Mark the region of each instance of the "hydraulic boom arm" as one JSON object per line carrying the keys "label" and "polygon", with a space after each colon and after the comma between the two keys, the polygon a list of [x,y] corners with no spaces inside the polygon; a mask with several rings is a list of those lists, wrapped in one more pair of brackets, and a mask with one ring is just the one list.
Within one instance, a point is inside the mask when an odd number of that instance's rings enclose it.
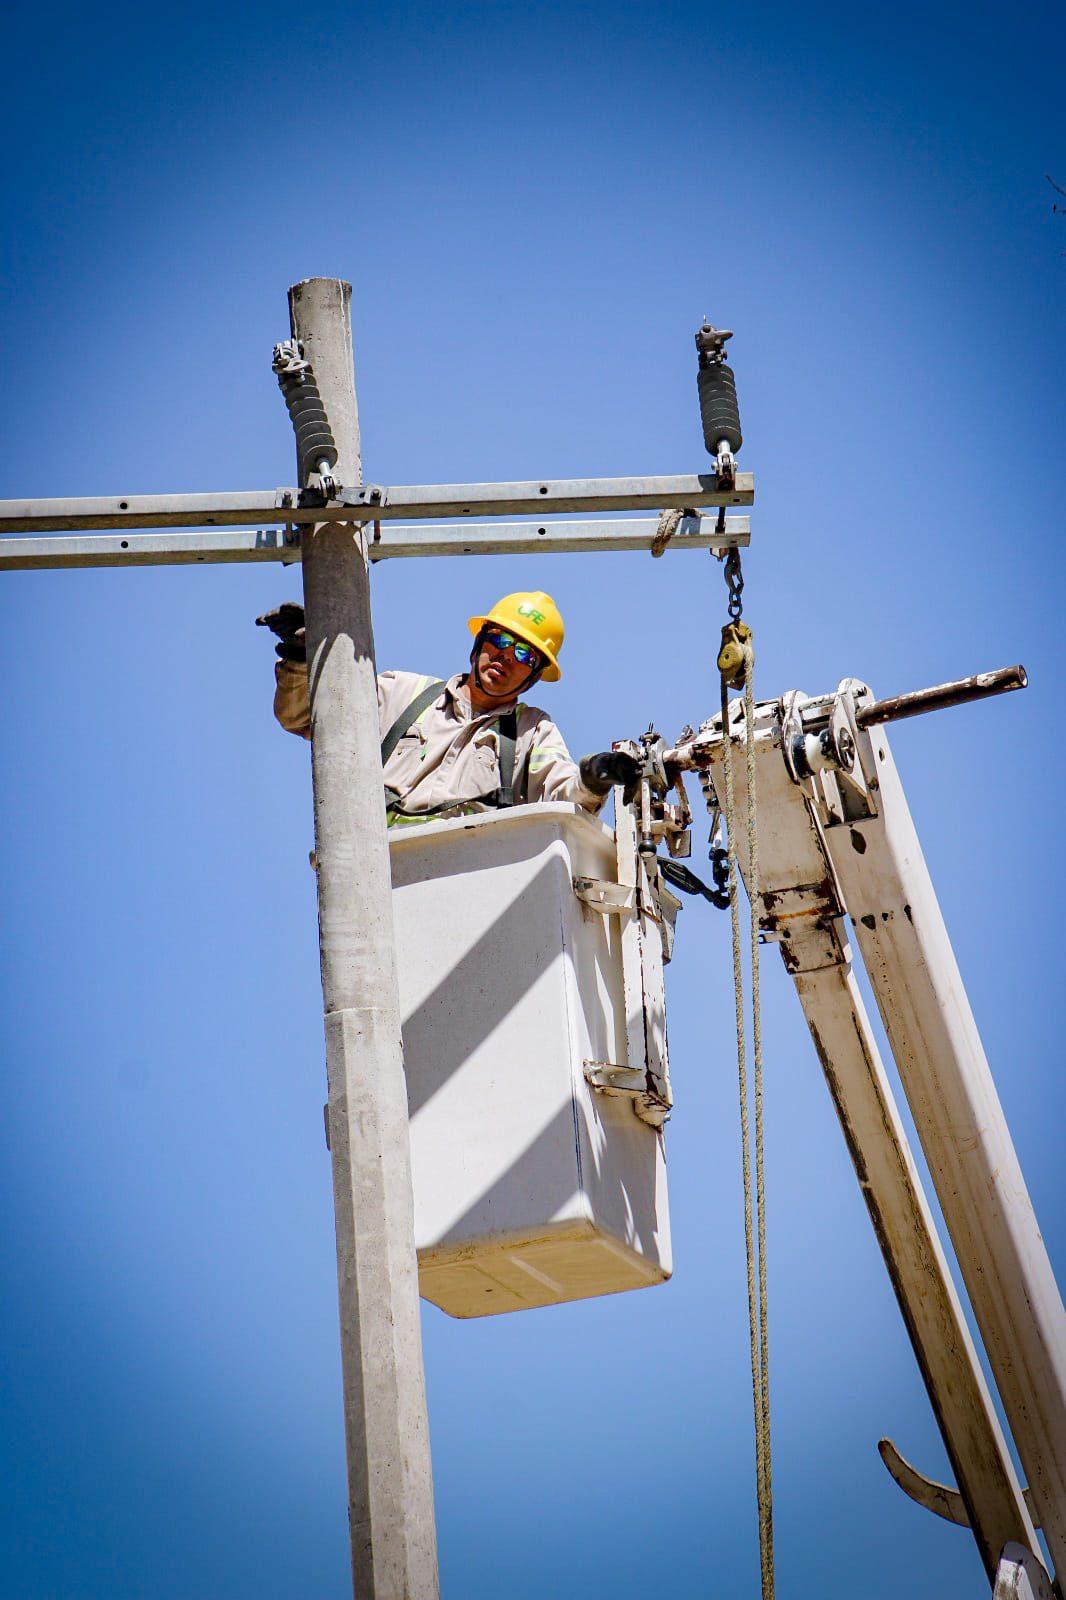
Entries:
{"label": "hydraulic boom arm", "polygon": [[[884,732],[870,689],[846,679],[835,694],[813,699],[796,692],[756,707],[755,733],[760,869],[758,907],[764,938],[777,943],[797,989],[957,1480],[963,1507],[991,1580],[997,1582],[1008,1543],[1041,1558],[1033,1523],[1042,1526],[1058,1575],[1066,1570],[1066,1316]],[[851,919],[1029,1487],[1027,1496],[1018,1482],[855,980],[842,918]],[[667,771],[699,770],[720,791],[723,721],[718,714],[663,755]],[[1019,668],[1009,682],[970,680],[971,692],[959,698],[1025,684]],[[738,861],[747,862],[744,793],[737,804]],[[728,728],[733,742],[744,739],[740,720]],[[743,789],[744,761],[735,760],[736,783]],[[921,1499],[935,1509],[939,1485]]]}

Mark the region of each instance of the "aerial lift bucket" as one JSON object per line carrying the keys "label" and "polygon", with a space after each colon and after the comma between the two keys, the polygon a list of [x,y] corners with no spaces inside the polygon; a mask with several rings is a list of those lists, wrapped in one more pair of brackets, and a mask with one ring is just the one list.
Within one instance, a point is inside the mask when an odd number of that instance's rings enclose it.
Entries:
{"label": "aerial lift bucket", "polygon": [[453,1316],[470,1317],[535,1307],[662,1283],[672,1272],[662,1123],[669,1105],[662,970],[677,904],[668,891],[649,887],[630,835],[622,838],[572,805],[544,803],[392,830],[393,900],[409,1104],[416,1235],[422,1295]]}

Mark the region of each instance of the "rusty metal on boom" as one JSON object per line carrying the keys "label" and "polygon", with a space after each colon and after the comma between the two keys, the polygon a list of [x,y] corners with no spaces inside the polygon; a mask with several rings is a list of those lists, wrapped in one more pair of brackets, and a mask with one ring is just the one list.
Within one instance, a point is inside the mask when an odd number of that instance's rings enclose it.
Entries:
{"label": "rusty metal on boom", "polygon": [[1026,687],[1028,680],[1024,667],[1020,664],[876,701],[856,711],[856,723],[862,728],[897,720]]}
{"label": "rusty metal on boom", "polygon": [[[1024,668],[1020,664],[880,700],[856,709],[855,720],[860,729],[921,714],[1027,687],[1028,679]],[[720,742],[720,731],[704,728],[693,736],[688,729],[677,745],[663,750],[663,762],[671,769],[705,771],[711,765],[713,748]],[[830,723],[833,696],[805,709],[804,727],[813,734]],[[845,752],[833,749],[831,741],[827,741],[826,754],[830,765],[851,767]]]}

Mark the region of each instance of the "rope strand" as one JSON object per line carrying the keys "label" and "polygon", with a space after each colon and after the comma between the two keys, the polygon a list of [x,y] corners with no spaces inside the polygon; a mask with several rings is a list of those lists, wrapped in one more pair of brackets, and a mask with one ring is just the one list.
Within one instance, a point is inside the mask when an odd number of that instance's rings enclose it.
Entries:
{"label": "rope strand", "polygon": [[773,1549],[768,1334],[768,1305],[766,1255],[766,1221],[760,972],[759,915],[759,876],[754,725],[753,652],[749,643],[745,650],[745,684],[744,688],[749,865],[748,887],[750,914],[756,1201],[759,1293],[760,1367],[760,1406],[763,1441],[762,1464],[763,1486],[759,1514],[765,1526],[766,1573],[764,1577],[764,1594],[771,1600],[774,1593],[774,1553]]}
{"label": "rope strand", "polygon": [[753,654],[750,643],[744,643],[744,716],[746,760],[748,863],[752,981],[755,1203],[752,1198],[752,1146],[743,990],[736,837],[736,812],[728,684],[723,673],[721,692],[724,792],[736,1019],[750,1346],[755,1437],[762,1600],[774,1600],[775,1586],[773,1540],[766,1259],[764,1133],[762,1078],[761,1001],[759,979],[758,861],[755,777]]}

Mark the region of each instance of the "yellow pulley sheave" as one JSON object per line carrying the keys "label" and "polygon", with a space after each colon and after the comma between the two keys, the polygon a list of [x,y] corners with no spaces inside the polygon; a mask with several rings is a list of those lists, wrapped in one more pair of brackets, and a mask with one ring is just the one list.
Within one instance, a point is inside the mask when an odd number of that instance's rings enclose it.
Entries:
{"label": "yellow pulley sheave", "polygon": [[752,635],[750,628],[740,620],[731,621],[723,626],[721,646],[716,664],[726,687],[739,690],[745,688],[748,659],[753,656],[751,645]]}

